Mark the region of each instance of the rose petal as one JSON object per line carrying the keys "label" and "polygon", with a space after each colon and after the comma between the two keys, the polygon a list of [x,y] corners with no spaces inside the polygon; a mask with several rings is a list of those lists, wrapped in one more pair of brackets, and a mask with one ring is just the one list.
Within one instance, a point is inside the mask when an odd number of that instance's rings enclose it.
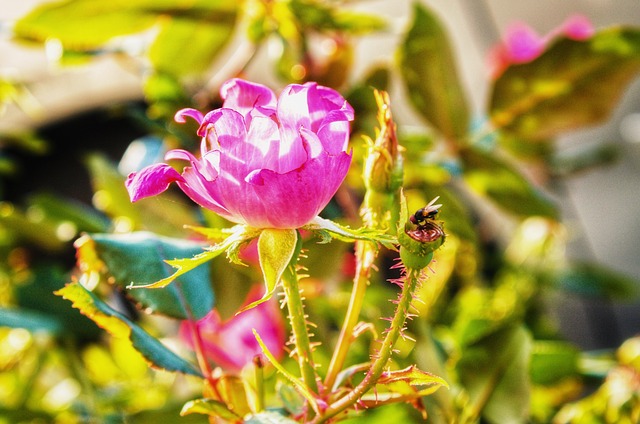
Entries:
{"label": "rose petal", "polygon": [[169,187],[170,183],[183,181],[183,177],[175,170],[167,164],[155,164],[146,167],[138,172],[131,173],[127,178],[125,185],[128,191],[131,201],[135,202],[143,198],[157,195],[165,191]]}
{"label": "rose petal", "polygon": [[178,111],[174,116],[174,120],[179,123],[186,123],[186,117],[190,117],[200,124],[202,122],[203,116],[201,112],[195,109],[190,108],[186,108]]}
{"label": "rose petal", "polygon": [[[300,168],[284,174],[279,174],[269,170],[260,170],[254,174],[253,180],[262,182],[262,185],[252,185],[253,191],[268,214],[261,216],[257,214],[250,216],[244,216],[250,226],[268,228],[296,228],[304,225],[313,219],[326,205],[335,193],[345,177],[351,161],[352,155],[343,152],[338,155],[330,155],[324,152],[320,156],[304,163]],[[281,197],[286,192],[286,199]],[[322,182],[317,182],[320,177]]]}
{"label": "rose petal", "polygon": [[275,111],[276,101],[276,97],[272,90],[263,85],[236,78],[228,81],[223,84],[220,91],[221,96],[224,100],[223,107],[234,110],[243,115],[249,122],[251,112],[256,108],[266,114],[268,110]]}

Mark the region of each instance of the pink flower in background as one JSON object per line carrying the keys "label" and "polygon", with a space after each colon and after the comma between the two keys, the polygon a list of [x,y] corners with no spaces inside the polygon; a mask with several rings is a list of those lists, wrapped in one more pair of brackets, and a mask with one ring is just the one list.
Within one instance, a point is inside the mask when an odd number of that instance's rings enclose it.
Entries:
{"label": "pink flower in background", "polygon": [[490,51],[489,56],[492,77],[496,78],[510,65],[530,62],[540,56],[553,38],[563,36],[575,40],[586,40],[594,34],[595,30],[589,19],[581,15],[573,15],[565,20],[561,25],[543,37],[539,36],[533,29],[523,22],[515,22],[508,27],[502,41]]}
{"label": "pink flower in background", "polygon": [[166,164],[155,164],[129,175],[126,184],[132,201],[159,194],[167,189],[170,183],[175,182],[195,202],[234,222],[260,228],[298,228],[310,222],[328,203],[346,176],[351,160],[351,153],[347,153],[350,124],[354,116],[352,108],[338,92],[314,83],[287,86],[278,97],[267,87],[239,79],[232,79],[222,86],[221,95],[224,100],[222,108],[211,111],[205,115],[194,109],[183,109],[176,114],[176,122],[184,122],[186,117],[194,118],[200,125],[198,133],[202,138],[199,158],[184,150],[170,150],[165,156],[165,160],[183,160],[188,162],[181,174]]}
{"label": "pink flower in background", "polygon": [[[208,358],[225,370],[236,374],[246,365],[252,362],[255,355],[262,355],[262,351],[253,333],[253,328],[257,331],[269,351],[278,359],[282,357],[285,350],[286,335],[285,324],[275,299],[260,304],[225,321],[222,321],[217,311],[212,311],[196,323],[197,327],[202,339],[204,351]],[[180,338],[193,349],[193,342],[188,322],[182,322],[180,329]],[[259,299],[259,290],[253,290],[246,300],[245,305]]]}

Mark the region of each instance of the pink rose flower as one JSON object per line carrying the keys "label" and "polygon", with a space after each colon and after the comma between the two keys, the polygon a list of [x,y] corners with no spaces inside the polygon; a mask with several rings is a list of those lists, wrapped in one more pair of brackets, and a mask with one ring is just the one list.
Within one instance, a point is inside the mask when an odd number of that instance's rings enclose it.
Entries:
{"label": "pink rose flower", "polygon": [[538,35],[533,29],[523,22],[515,22],[508,26],[503,40],[489,52],[489,60],[492,78],[497,78],[505,69],[514,64],[528,63],[542,54],[547,46],[555,37],[562,36],[575,40],[586,40],[594,34],[595,30],[589,19],[581,15],[572,15],[556,28],[543,37]]}
{"label": "pink rose flower", "polygon": [[195,202],[234,222],[258,228],[298,228],[310,222],[328,203],[346,176],[351,160],[351,153],[347,153],[350,125],[354,115],[352,108],[338,92],[314,83],[287,86],[278,98],[265,86],[233,78],[222,86],[221,95],[224,100],[222,108],[211,111],[205,115],[194,109],[184,109],[177,112],[175,119],[182,124],[188,116],[200,123],[198,133],[202,138],[199,158],[184,150],[170,150],[165,156],[165,160],[184,160],[188,162],[181,174],[166,164],[154,164],[128,176],[126,184],[132,201],[160,194],[174,181]]}
{"label": "pink rose flower", "polygon": [[[263,355],[260,347],[255,338],[252,329],[256,330],[268,349],[277,359],[281,359],[285,352],[286,334],[284,321],[275,299],[273,299],[241,313],[223,322],[215,309],[201,319],[197,321],[196,325],[201,336],[204,351],[207,357],[226,371],[233,373],[237,373],[246,365],[252,362],[256,355]],[[188,322],[181,322],[179,337],[193,350],[193,342]],[[260,298],[258,290],[252,290],[244,304],[248,304]]]}

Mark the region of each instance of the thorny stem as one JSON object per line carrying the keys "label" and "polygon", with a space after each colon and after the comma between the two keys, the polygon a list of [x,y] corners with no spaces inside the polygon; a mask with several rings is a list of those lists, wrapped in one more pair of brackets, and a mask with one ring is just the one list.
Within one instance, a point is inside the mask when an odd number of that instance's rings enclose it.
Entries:
{"label": "thorny stem", "polygon": [[367,374],[361,383],[345,396],[328,406],[323,415],[317,417],[311,422],[314,424],[319,424],[324,422],[355,404],[364,394],[374,387],[385,369],[393,351],[393,347],[401,333],[403,329],[411,307],[412,295],[419,284],[422,271],[418,269],[409,269],[407,272],[400,297],[390,326],[383,341],[377,356]]}
{"label": "thorny stem", "polygon": [[328,370],[324,383],[326,390],[330,390],[334,384],[339,373],[343,366],[349,349],[353,340],[353,332],[356,325],[357,325],[370,275],[370,270],[375,259],[376,247],[371,242],[356,241],[356,273],[354,279],[354,283],[348,308],[345,318]]}
{"label": "thorny stem", "polygon": [[318,388],[311,347],[304,308],[298,282],[298,276],[293,266],[289,266],[283,274],[282,279],[288,312],[293,335],[295,350],[303,382],[313,393],[318,393]]}

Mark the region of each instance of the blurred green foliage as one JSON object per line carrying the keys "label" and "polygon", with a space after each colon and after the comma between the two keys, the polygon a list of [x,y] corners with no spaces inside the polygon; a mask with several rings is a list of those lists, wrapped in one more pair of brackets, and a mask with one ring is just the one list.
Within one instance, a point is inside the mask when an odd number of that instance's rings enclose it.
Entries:
{"label": "blurred green foliage", "polygon": [[[61,46],[60,63],[80,65],[104,54],[138,62],[143,77],[147,114],[139,121],[167,147],[195,145],[170,119],[182,107],[213,108],[220,79],[243,74],[269,42],[281,46],[269,65],[282,83],[312,80],[342,90],[356,110],[352,141],[354,163],[345,188],[325,213],[357,228],[359,200],[365,195],[361,176],[365,150],[361,135],[374,136],[377,108],[371,88],[388,89],[390,79],[401,78],[411,105],[425,121],[422,129],[397,128],[404,151],[404,189],[413,211],[439,194],[448,239],[432,266],[433,274],[419,292],[421,317],[409,325],[406,338],[393,358],[393,367],[417,366],[444,378],[451,387],[423,400],[430,422],[580,422],[632,423],[640,421],[640,351],[636,337],[597,361],[565,340],[547,313],[547,299],[556,292],[607,299],[628,299],[637,294],[638,283],[597,264],[570,261],[564,254],[568,234],[549,192],[557,179],[612,159],[611,151],[593,151],[589,157],[564,158],[555,151],[554,138],[567,131],[604,121],[640,68],[640,30],[632,28],[603,29],[585,42],[557,37],[537,60],[509,67],[488,86],[491,94],[483,128],[474,129],[447,31],[437,16],[418,2],[397,52],[397,64],[373,69],[361,82],[350,79],[355,39],[386,28],[385,18],[348,9],[349,3],[306,0],[184,1],[131,0],[121,1],[69,0],[42,4],[18,21],[13,30],[16,42]],[[124,289],[130,283],[150,283],[174,271],[161,260],[193,256],[207,240],[183,225],[227,226],[220,218],[196,209],[172,194],[131,204],[124,187],[124,174],[99,151],[85,158],[94,191],[91,206],[48,192],[21,199],[2,199],[0,210],[0,423],[62,422],[175,422],[185,401],[200,397],[201,385],[193,360],[176,338],[177,318],[202,317],[214,304],[214,292],[223,316],[236,311],[250,286],[262,278],[254,268],[228,264],[219,257],[157,293]],[[311,239],[304,242],[310,277],[302,281],[310,320],[315,323],[319,373],[326,371],[337,332],[350,298],[349,244],[334,242],[328,246]],[[370,357],[370,334],[385,331],[380,318],[391,314],[394,288],[385,283],[393,257],[382,256],[368,292],[361,318],[369,324],[349,351],[349,364],[366,363]],[[36,155],[55,148],[35,134],[1,135],[0,176],[11,176],[17,165],[4,151],[9,147]],[[419,411],[407,405],[392,405],[347,418],[347,422],[385,423],[421,420]],[[268,402],[299,413],[300,397],[287,389],[271,369],[264,375]],[[0,104],[15,102],[28,112],[37,109],[25,83],[0,79]],[[194,402],[182,421],[207,422],[203,414],[223,415],[229,412],[207,402]],[[226,398],[243,398],[248,392],[237,379],[228,378]],[[288,422],[273,410],[245,422]],[[53,291],[73,300],[76,307],[116,337],[109,337]],[[72,242],[83,232],[92,233],[75,242],[79,256],[75,268],[68,260]],[[226,64],[219,62],[233,41],[241,40]],[[140,50],[127,50],[125,39],[142,41]],[[137,240],[121,234],[145,230]],[[149,364],[178,373],[149,370]],[[595,388],[589,396],[579,399],[586,388]]]}

